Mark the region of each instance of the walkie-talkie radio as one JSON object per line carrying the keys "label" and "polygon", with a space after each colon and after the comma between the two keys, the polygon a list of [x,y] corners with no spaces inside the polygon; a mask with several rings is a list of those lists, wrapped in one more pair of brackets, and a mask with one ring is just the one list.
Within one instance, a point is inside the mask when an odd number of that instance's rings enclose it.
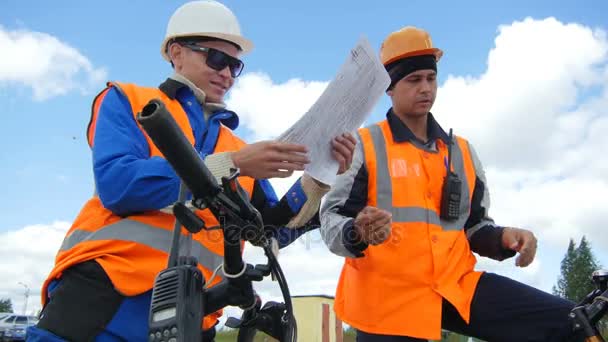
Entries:
{"label": "walkie-talkie radio", "polygon": [[462,189],[462,183],[457,174],[454,173],[451,168],[452,150],[453,140],[452,129],[450,129],[448,147],[448,159],[446,167],[447,171],[443,184],[442,193],[440,213],[440,217],[445,220],[456,220],[460,214],[460,205]]}
{"label": "walkie-talkie radio", "polygon": [[153,342],[201,341],[202,335],[201,331],[203,290],[203,278],[202,274],[195,265],[184,264],[168,268],[159,273],[155,281],[152,297],[149,321],[149,337],[148,341]]}
{"label": "walkie-talkie radio", "polygon": [[[149,322],[149,333],[148,342],[168,342],[201,341],[202,335],[201,331],[202,311],[204,296],[203,291],[204,279],[202,273],[197,267],[197,258],[178,256],[178,242],[180,230],[179,226],[175,228],[168,268],[160,272],[156,277],[152,295]],[[200,231],[205,223],[189,211],[183,203],[177,202],[173,208],[174,214],[178,219],[191,234]],[[186,243],[191,243],[189,238]]]}

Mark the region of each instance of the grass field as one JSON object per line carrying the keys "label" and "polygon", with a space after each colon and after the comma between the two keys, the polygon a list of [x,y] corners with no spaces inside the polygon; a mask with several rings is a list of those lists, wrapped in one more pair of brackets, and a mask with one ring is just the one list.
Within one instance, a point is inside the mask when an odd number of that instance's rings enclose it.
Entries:
{"label": "grass field", "polygon": [[[237,337],[237,330],[225,330],[218,333],[215,340],[217,342],[232,342],[236,341]],[[278,341],[262,333],[258,333],[254,341],[257,342],[275,342]],[[346,330],[344,334],[343,342],[355,342],[355,336],[354,331],[350,330]]]}
{"label": "grass field", "polygon": [[[237,340],[237,330],[225,330],[218,333],[215,340],[217,342],[233,342]],[[440,342],[467,342],[469,338],[453,333],[449,333],[445,332],[445,336]],[[342,342],[355,342],[355,332],[351,329],[347,329],[344,333]],[[254,341],[257,342],[276,342],[278,341],[262,333],[258,333]],[[474,339],[472,341],[479,342],[484,342],[480,340]]]}

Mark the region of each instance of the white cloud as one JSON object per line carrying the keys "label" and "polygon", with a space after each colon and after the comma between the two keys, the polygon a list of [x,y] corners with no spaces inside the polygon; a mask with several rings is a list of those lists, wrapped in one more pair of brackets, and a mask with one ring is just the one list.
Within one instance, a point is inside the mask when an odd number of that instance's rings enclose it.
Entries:
{"label": "white cloud", "polygon": [[439,90],[437,104],[433,110],[446,127],[454,127],[456,132],[468,138],[474,145],[486,167],[493,201],[492,213],[499,223],[525,226],[531,229],[542,239],[554,246],[565,246],[570,237],[578,239],[584,234],[595,239],[597,247],[608,247],[608,240],[602,232],[603,224],[608,218],[608,203],[601,198],[608,189],[608,162],[601,156],[608,145],[608,117],[605,110],[608,104],[608,40],[605,32],[599,29],[593,30],[579,24],[564,24],[553,18],[539,20],[527,19],[500,28],[495,47],[488,54],[488,69],[478,77],[449,76]]}
{"label": "white cloud", "polygon": [[281,84],[275,84],[266,73],[248,73],[239,78],[227,101],[228,106],[239,114],[242,124],[253,131],[253,141],[274,138],[281,134],[286,129],[294,123],[306,112],[327,86],[328,82],[306,81],[298,79],[291,79]]}
{"label": "white cloud", "polygon": [[34,99],[43,100],[56,96],[65,94],[73,90],[78,90],[85,93],[92,87],[98,87],[106,78],[106,69],[94,67],[91,62],[75,48],[53,36],[46,33],[31,31],[23,29],[10,30],[0,26],[0,51],[3,51],[3,57],[0,61],[0,85],[17,85],[32,88]]}
{"label": "white cloud", "polygon": [[[280,84],[275,84],[267,73],[253,72],[240,77],[231,91],[226,103],[230,109],[238,113],[243,127],[250,131],[251,135],[247,140],[251,142],[276,138],[299,119],[312,105],[325,89],[329,82],[315,81],[305,81],[298,79],[292,79]],[[272,179],[271,182],[279,199],[285,193],[302,174],[302,172],[295,172],[291,177]]]}
{"label": "white cloud", "polygon": [[[563,155],[564,149],[577,148],[587,132],[593,116],[604,112],[591,109],[593,100],[579,97],[587,87],[596,86],[604,89],[608,79],[607,74],[608,42],[605,31],[590,29],[578,24],[564,24],[552,18],[542,20],[527,19],[508,26],[501,26],[493,48],[488,55],[488,67],[485,73],[478,77],[450,76],[440,89],[434,110],[442,123],[455,128],[455,132],[468,137],[476,146],[486,163],[504,169],[525,169],[545,167]],[[594,100],[605,103],[605,96]]]}
{"label": "white cloud", "polygon": [[608,191],[608,183],[606,178],[587,179],[573,176],[560,179],[558,178],[549,179],[517,172],[513,173],[494,171],[488,176],[493,180],[493,207],[492,211],[498,223],[524,227],[533,230],[538,237],[552,246],[565,248],[569,239],[574,238],[577,242],[583,235],[592,238],[598,248],[604,248],[608,246],[608,239],[603,232],[605,223],[608,219],[608,205],[603,197]]}
{"label": "white cloud", "polygon": [[19,229],[0,233],[0,241],[2,241],[2,248],[0,252],[0,298],[10,298],[15,312],[22,313],[25,302],[25,288],[20,282],[28,286],[30,290],[27,306],[27,314],[36,313],[40,308],[40,290],[43,282],[53,266],[56,253],[70,225],[68,222],[55,222],[49,225],[32,225]]}

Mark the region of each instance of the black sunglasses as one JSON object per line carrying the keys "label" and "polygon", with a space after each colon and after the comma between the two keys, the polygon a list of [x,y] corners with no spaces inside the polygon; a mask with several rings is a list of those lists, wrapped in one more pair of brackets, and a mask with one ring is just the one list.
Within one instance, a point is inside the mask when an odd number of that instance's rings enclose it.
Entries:
{"label": "black sunglasses", "polygon": [[193,44],[182,44],[182,46],[186,47],[194,51],[207,53],[206,63],[209,67],[215,70],[220,71],[228,66],[232,77],[234,78],[238,77],[241,73],[244,67],[244,63],[240,60],[225,53],[219,50],[212,48],[207,47],[203,47]]}

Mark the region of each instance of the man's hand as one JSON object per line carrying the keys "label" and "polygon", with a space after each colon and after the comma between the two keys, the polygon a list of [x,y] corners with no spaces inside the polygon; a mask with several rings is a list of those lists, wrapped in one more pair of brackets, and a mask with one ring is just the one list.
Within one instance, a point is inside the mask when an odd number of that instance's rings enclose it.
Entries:
{"label": "man's hand", "polygon": [[235,166],[240,169],[241,175],[251,177],[256,179],[279,178],[285,178],[291,176],[294,171],[301,171],[310,161],[306,155],[307,151],[306,147],[302,145],[272,141],[263,141],[256,143],[247,145],[240,150],[232,153],[232,159]]}
{"label": "man's hand", "polygon": [[533,233],[524,229],[505,227],[503,231],[502,240],[502,244],[505,249],[513,250],[519,253],[519,255],[516,260],[516,266],[525,267],[531,264],[534,259],[537,248],[537,240]]}
{"label": "man's hand", "polygon": [[378,245],[386,241],[391,232],[391,228],[392,214],[384,210],[374,207],[368,206],[361,210],[355,219],[354,226],[355,230],[360,236],[363,241],[370,245]]}
{"label": "man's hand", "polygon": [[334,138],[331,143],[332,147],[332,154],[335,159],[339,162],[339,169],[337,173],[339,175],[343,173],[350,168],[357,141],[350,133],[346,133]]}

